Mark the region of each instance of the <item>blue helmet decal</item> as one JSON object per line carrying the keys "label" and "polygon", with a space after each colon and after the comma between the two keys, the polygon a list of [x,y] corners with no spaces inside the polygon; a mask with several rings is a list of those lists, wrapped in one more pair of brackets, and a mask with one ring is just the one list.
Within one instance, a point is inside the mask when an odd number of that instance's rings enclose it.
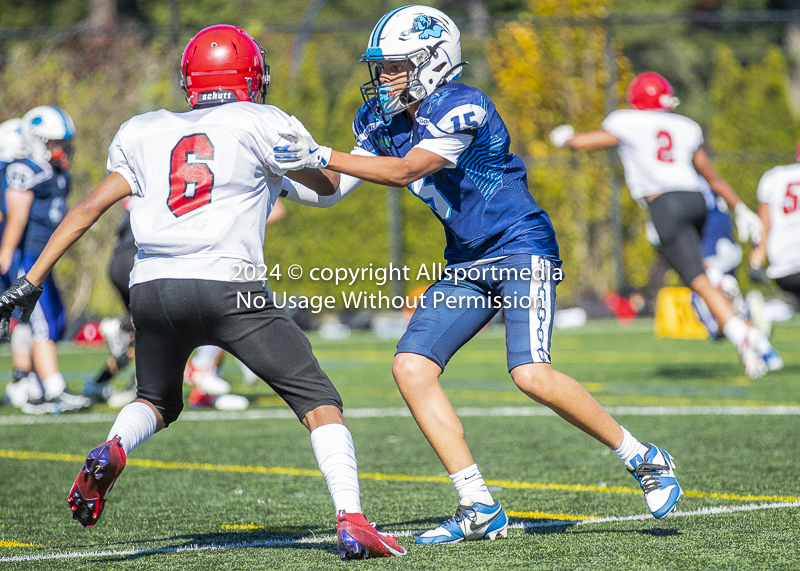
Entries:
{"label": "blue helmet decal", "polygon": [[407,39],[412,34],[419,34],[418,39],[425,40],[429,38],[440,38],[443,32],[449,33],[442,21],[437,18],[422,14],[414,18],[412,28],[401,33],[401,39]]}
{"label": "blue helmet decal", "polygon": [[37,116],[31,120],[31,124],[34,125],[38,125],[42,123],[42,118],[41,116]]}

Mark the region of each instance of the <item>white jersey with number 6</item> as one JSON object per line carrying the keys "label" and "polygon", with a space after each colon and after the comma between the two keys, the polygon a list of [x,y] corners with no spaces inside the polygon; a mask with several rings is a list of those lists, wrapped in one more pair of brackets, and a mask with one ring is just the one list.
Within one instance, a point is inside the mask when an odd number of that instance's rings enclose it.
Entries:
{"label": "white jersey with number 6", "polygon": [[759,203],[769,204],[769,232],[767,238],[767,256],[770,264],[765,273],[771,278],[780,278],[800,272],[800,163],[791,165],[774,167],[763,175],[758,185],[757,196]]}
{"label": "white jersey with number 6", "polygon": [[281,191],[284,171],[274,159],[272,147],[280,141],[278,130],[289,128],[289,116],[276,107],[243,102],[238,102],[182,113],[160,110],[136,116],[122,125],[109,148],[108,169],[125,177],[135,196],[142,197],[131,211],[131,224],[139,251],[131,275],[130,285],[163,278],[233,281],[237,273],[234,264],[264,264],[263,248],[267,215]]}
{"label": "white jersey with number 6", "polygon": [[633,198],[638,199],[653,195],[674,191],[700,191],[697,174],[692,163],[694,154],[703,142],[702,130],[699,125],[689,118],[663,111],[645,111],[628,109],[613,111],[602,123],[602,129],[620,139],[618,150],[624,167],[626,183]]}

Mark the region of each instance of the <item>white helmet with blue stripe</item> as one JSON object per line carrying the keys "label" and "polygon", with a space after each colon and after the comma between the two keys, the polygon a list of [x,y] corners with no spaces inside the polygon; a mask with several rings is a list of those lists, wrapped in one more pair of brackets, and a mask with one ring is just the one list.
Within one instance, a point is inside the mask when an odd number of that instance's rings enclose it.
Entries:
{"label": "white helmet with blue stripe", "polygon": [[6,121],[0,124],[0,162],[9,163],[15,160],[23,158],[27,155],[27,152],[23,137],[21,128],[23,123],[22,119],[14,118]]}
{"label": "white helmet with blue stripe", "polygon": [[[370,36],[367,49],[360,61],[370,63],[371,80],[361,86],[362,95],[374,114],[385,123],[391,122],[391,117],[407,108],[415,102],[424,99],[440,86],[458,78],[465,63],[461,61],[460,31],[453,21],[442,12],[429,6],[411,5],[390,11],[377,23]],[[398,61],[407,63],[407,80],[403,82],[394,82],[390,85],[381,85],[379,79],[386,61]]]}
{"label": "white helmet with blue stripe", "polygon": [[33,157],[41,160],[48,161],[54,156],[47,146],[47,141],[64,141],[64,150],[68,152],[69,143],[75,135],[74,123],[68,114],[58,107],[46,105],[33,108],[23,116],[22,133],[29,152]]}

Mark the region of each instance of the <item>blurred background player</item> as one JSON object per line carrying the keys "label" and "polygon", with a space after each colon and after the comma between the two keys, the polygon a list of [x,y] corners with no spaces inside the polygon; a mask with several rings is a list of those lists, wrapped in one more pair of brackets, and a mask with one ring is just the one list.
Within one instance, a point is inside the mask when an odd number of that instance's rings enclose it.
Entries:
{"label": "blurred background player", "polygon": [[750,263],[753,268],[760,270],[767,262],[766,275],[774,280],[781,289],[794,295],[796,301],[800,306],[800,142],[798,144],[795,164],[774,167],[765,173],[760,180],[757,192],[759,202],[758,213],[764,227],[763,239],[755,249],[751,251]]}
{"label": "blurred background player", "polygon": [[[743,297],[735,272],[742,260],[743,253],[733,234],[734,223],[728,213],[727,205],[722,198],[716,195],[703,177],[698,176],[700,186],[708,211],[701,235],[701,253],[706,274],[711,284],[718,289],[728,298],[736,315],[745,320],[751,322],[769,338],[771,330],[771,322],[765,313],[763,295],[757,290],[752,290]],[[691,303],[698,317],[714,340],[725,336],[705,302],[695,291],[691,292]],[[653,227],[656,240],[658,235]]]}
{"label": "blurred background player", "polygon": [[[69,160],[75,131],[72,119],[60,108],[52,106],[40,106],[31,110],[23,116],[21,128],[27,156],[12,162],[6,167],[4,187],[7,215],[0,245],[0,273],[9,273],[18,247],[21,253],[20,270],[24,272],[31,267],[67,211],[67,198],[70,188]],[[44,291],[31,317],[31,350],[33,370],[42,382],[42,395],[36,395],[34,383],[29,383],[29,400],[20,407],[24,412],[36,414],[53,413],[84,408],[92,404],[88,398],[66,392],[66,383],[58,367],[56,345],[63,335],[66,317],[60,296],[54,280],[51,274],[44,284]],[[25,348],[22,343],[15,343],[21,351]]]}
{"label": "blurred background player", "polygon": [[585,151],[617,146],[624,167],[626,182],[633,198],[648,209],[659,239],[663,255],[685,284],[703,299],[727,338],[732,342],[741,356],[746,374],[752,379],[761,378],[767,371],[783,368],[782,360],[763,333],[737,316],[729,300],[709,279],[705,272],[701,252],[701,236],[708,212],[697,174],[705,179],[713,192],[722,198],[734,211],[740,240],[758,242],[761,232],[761,221],[746,206],[716,170],[702,146],[703,140],[701,127],[691,119],[672,113],[678,103],[671,86],[664,77],[652,72],[645,72],[635,77],[628,89],[627,99],[631,109],[613,111],[603,122],[600,130],[576,134],[571,126],[563,125],[553,130],[549,136],[556,146]]}
{"label": "blurred background player", "polygon": [[[31,328],[29,324],[17,323],[12,334],[12,355],[13,377],[6,387],[6,402],[18,408],[27,404],[29,399],[40,399],[43,393],[41,382],[32,370],[31,347]],[[4,232],[7,213],[5,197],[5,171],[8,164],[16,160],[23,159],[27,154],[22,131],[22,118],[13,118],[0,124],[0,238]],[[20,252],[17,248],[13,253],[11,263],[7,271],[0,274],[0,282],[4,290],[8,288],[11,282],[16,278],[20,260]]]}
{"label": "blurred background player", "polygon": [[[106,441],[90,451],[68,497],[74,518],[87,527],[98,523],[109,491],[125,467],[128,454],[156,433],[178,419],[183,407],[183,370],[192,351],[202,345],[220,345],[242,360],[281,396],[309,431],[315,456],[329,489],[336,513],[338,546],[341,558],[383,557],[406,554],[393,535],[379,533],[362,515],[355,448],[343,417],[341,397],[320,367],[307,338],[284,310],[275,307],[259,281],[236,281],[236,264],[263,265],[266,217],[285,186],[284,170],[275,160],[271,147],[279,141],[278,129],[287,129],[292,119],[277,107],[262,105],[270,79],[262,48],[242,29],[220,24],[200,31],[186,46],[181,59],[182,82],[191,111],[178,114],[163,109],[133,117],[121,126],[109,148],[108,177],[71,210],[30,269],[0,296],[0,335],[6,334],[12,310],[22,308],[21,320],[28,319],[43,291],[41,287],[57,260],[115,203],[133,194],[143,199],[131,212],[131,224],[139,251],[131,275],[131,313],[136,330],[137,399],[120,410]],[[308,193],[335,194],[340,175],[312,170],[290,174]],[[249,305],[240,302],[240,295],[258,300]]]}
{"label": "blurred background player", "polygon": [[[611,449],[642,487],[648,507],[656,518],[667,517],[683,494],[673,473],[674,463],[668,453],[654,444],[641,443],[611,417],[579,382],[551,368],[550,349],[556,285],[561,279],[558,245],[548,214],[537,205],[528,188],[526,169],[521,159],[509,151],[510,138],[504,122],[486,94],[457,80],[462,70],[460,31],[445,13],[427,6],[406,6],[387,13],[373,29],[362,62],[368,63],[371,80],[361,87],[364,103],[352,123],[358,146],[349,155],[319,145],[298,121],[284,135],[293,144],[275,146],[276,158],[288,168],[321,168],[342,173],[339,192],[353,187],[353,178],[393,187],[408,186],[410,191],[424,201],[443,225],[447,240],[445,252],[449,271],[425,292],[426,306],[417,307],[399,344],[391,367],[396,383],[414,418],[450,476],[460,500],[454,516],[420,535],[414,542],[427,545],[506,537],[508,519],[499,501],[492,496],[466,442],[463,426],[438,379],[452,356],[498,313],[497,299],[504,305],[508,370],[519,390]],[[437,296],[458,301],[457,308],[433,301]],[[454,280],[456,270],[466,275]]]}

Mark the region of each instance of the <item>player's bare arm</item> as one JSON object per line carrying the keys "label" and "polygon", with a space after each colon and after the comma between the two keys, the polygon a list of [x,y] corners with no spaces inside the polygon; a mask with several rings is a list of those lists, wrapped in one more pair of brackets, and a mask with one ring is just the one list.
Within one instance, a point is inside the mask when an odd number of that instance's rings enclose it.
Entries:
{"label": "player's bare arm", "polygon": [[607,131],[601,129],[593,131],[581,133],[577,133],[565,142],[563,146],[577,150],[586,151],[597,150],[616,146],[620,144],[620,139]]}
{"label": "player's bare arm", "polygon": [[131,189],[126,179],[118,173],[112,173],[70,211],[55,231],[41,254],[32,268],[27,274],[28,281],[37,286],[41,285],[55,264],[68,249],[95,223],[105,211],[118,201],[131,194]]}
{"label": "player's bare arm", "polygon": [[451,165],[449,161],[434,153],[423,149],[414,148],[404,158],[390,157],[369,157],[333,151],[327,168],[334,171],[356,177],[362,180],[389,186],[403,187]]}
{"label": "player's bare arm", "polygon": [[741,201],[738,196],[732,188],[717,171],[704,149],[701,147],[696,150],[693,157],[693,164],[696,170],[708,183],[714,193],[723,198],[731,208],[735,208]]}
{"label": "player's bare arm", "polygon": [[750,240],[757,245],[763,236],[762,223],[757,215],[751,211],[719,173],[702,147],[695,151],[693,158],[693,165],[698,174],[705,178],[713,192],[722,198],[734,211],[739,240],[743,242]]}
{"label": "player's bare arm", "polygon": [[758,245],[751,250],[750,257],[750,265],[756,268],[760,268],[765,265],[767,256],[767,244],[770,228],[770,216],[769,211],[770,207],[768,203],[759,203],[757,211],[758,216],[761,221],[763,229],[762,232],[762,238]]}
{"label": "player's bare arm", "polygon": [[330,196],[334,194],[339,186],[340,180],[339,173],[324,169],[304,169],[297,171],[290,171],[285,176],[304,185],[321,196]]}
{"label": "player's bare arm", "polygon": [[7,221],[0,245],[0,273],[8,273],[12,261],[13,255],[21,240],[28,220],[30,211],[34,198],[33,192],[15,188],[6,189]]}

